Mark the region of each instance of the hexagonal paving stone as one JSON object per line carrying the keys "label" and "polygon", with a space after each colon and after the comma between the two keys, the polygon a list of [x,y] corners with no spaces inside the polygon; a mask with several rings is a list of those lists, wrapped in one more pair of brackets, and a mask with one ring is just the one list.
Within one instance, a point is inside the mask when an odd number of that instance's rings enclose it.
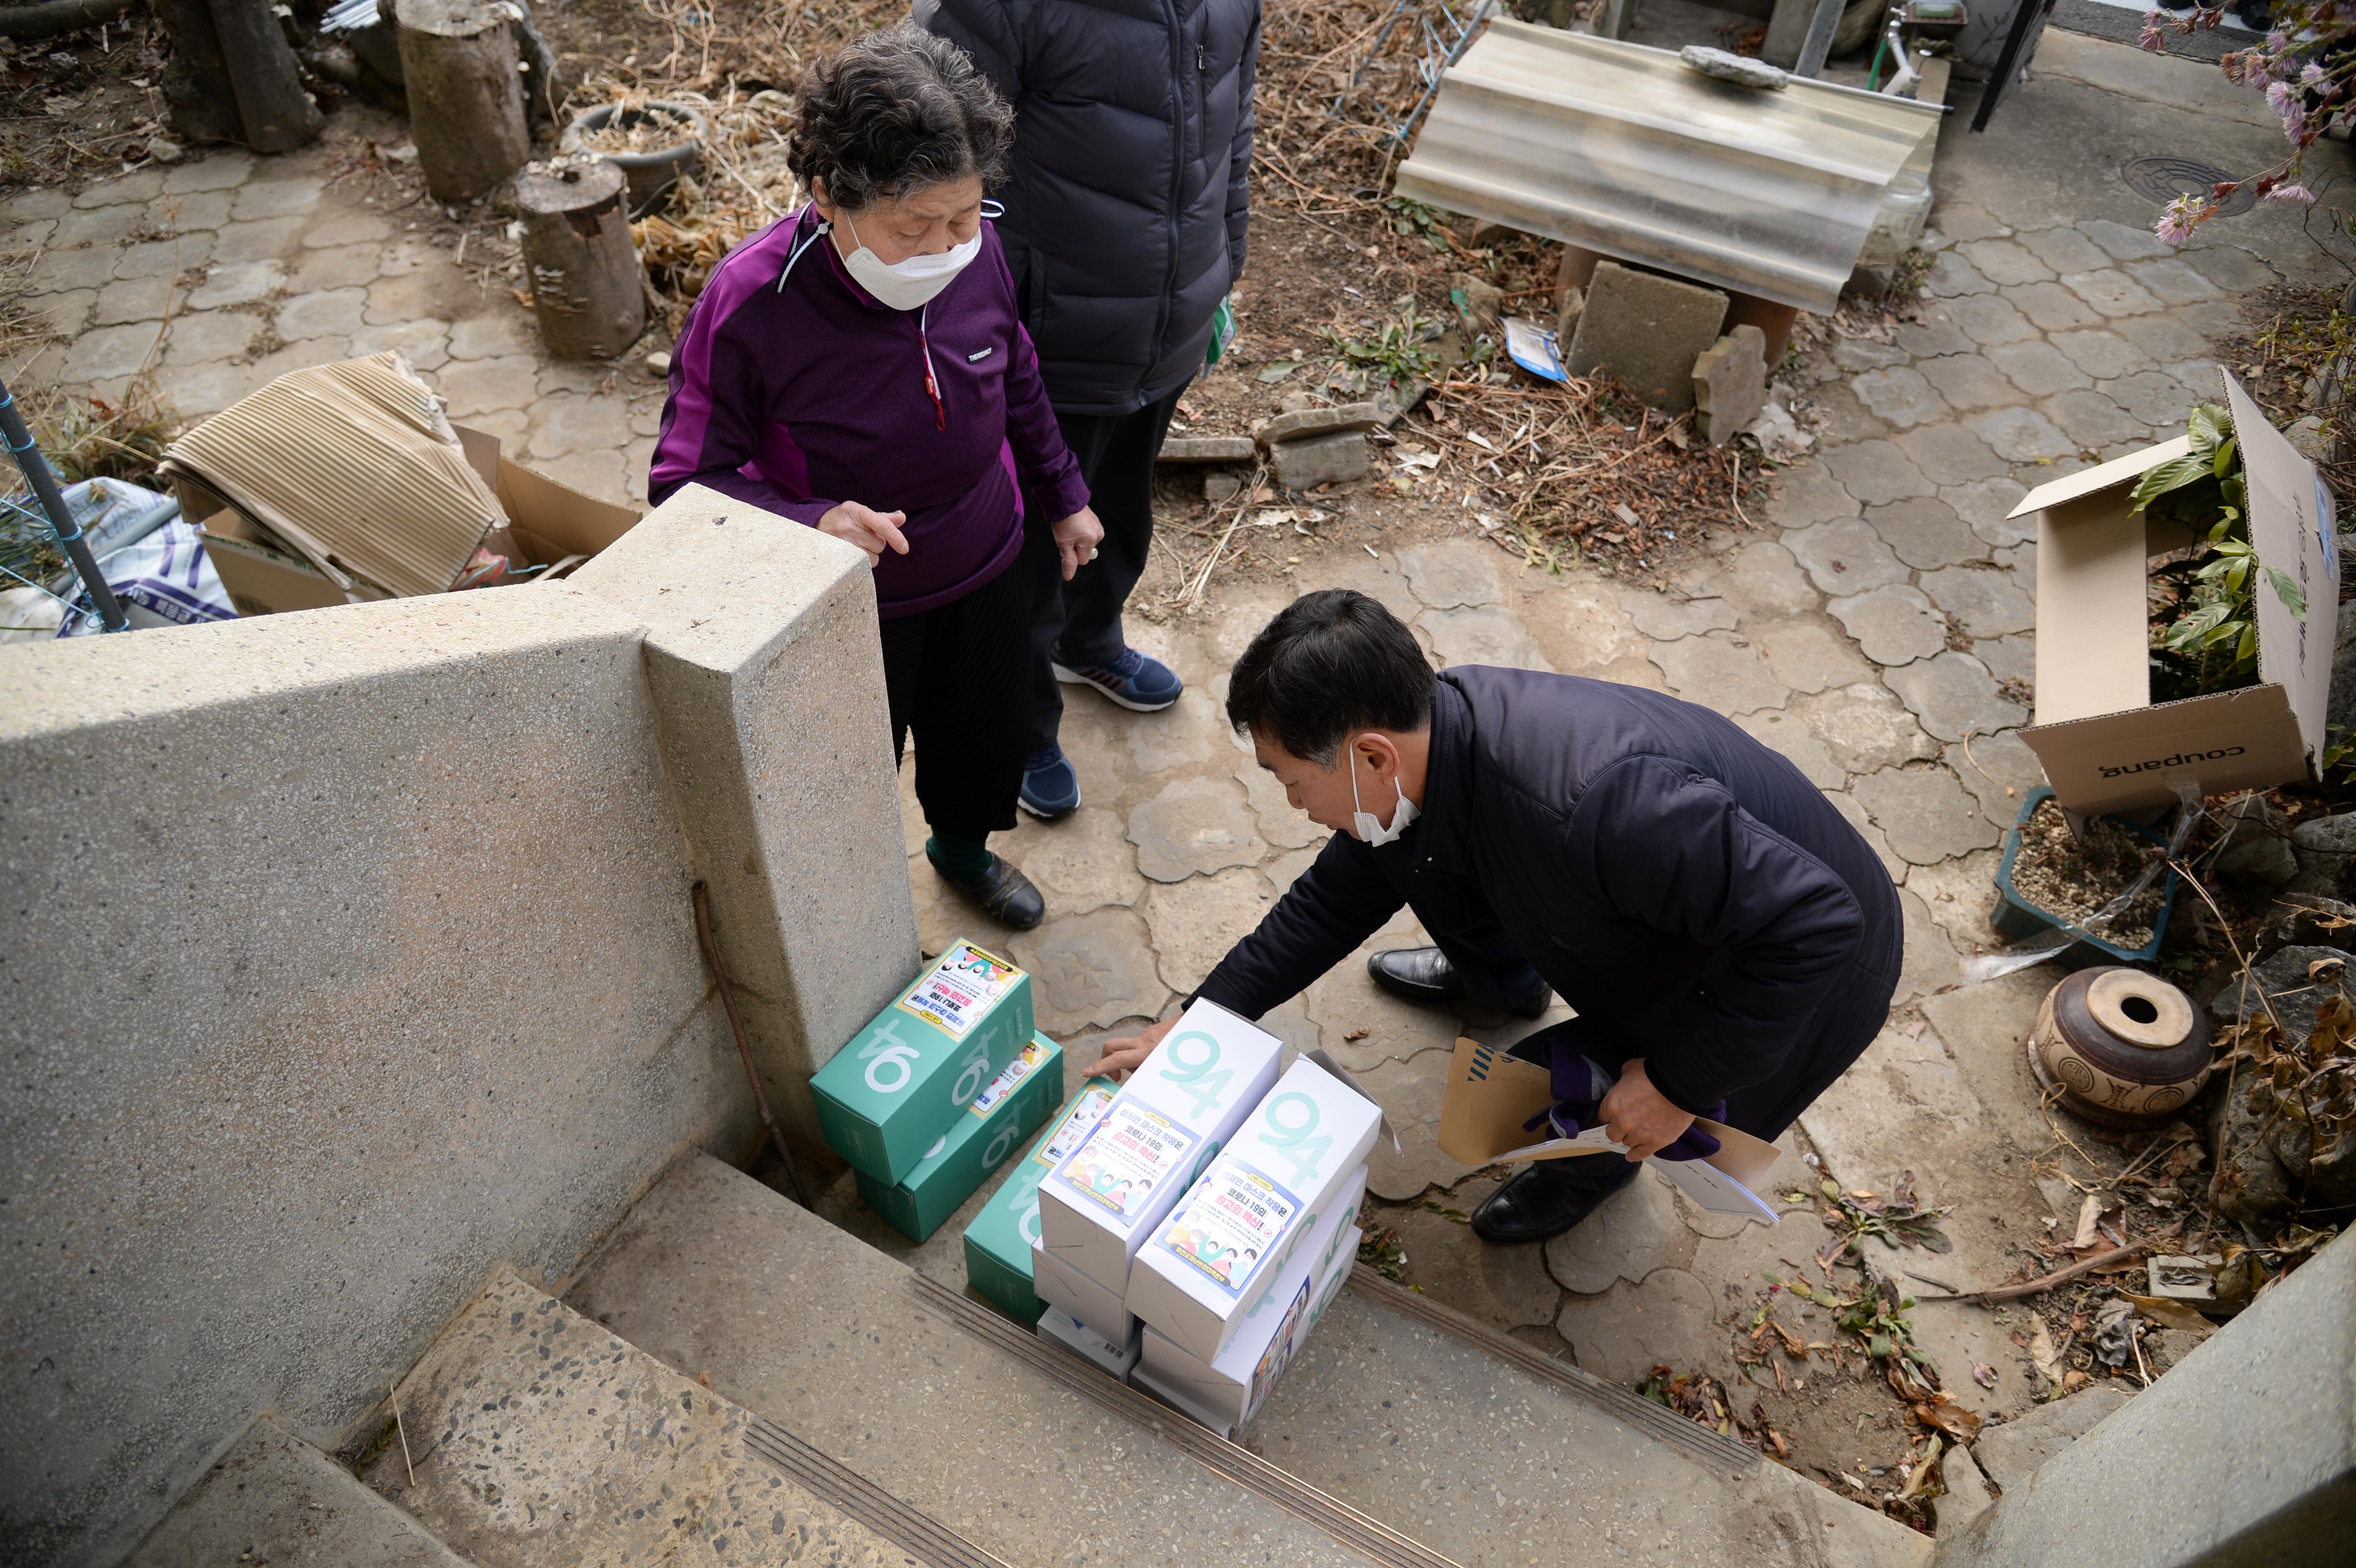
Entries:
{"label": "hexagonal paving stone", "polygon": [[232,221],[218,229],[214,256],[215,261],[234,262],[281,258],[294,246],[304,227],[305,220],[297,217],[249,221]]}
{"label": "hexagonal paving stone", "polygon": [[2174,363],[2162,367],[2163,372],[2177,381],[2200,400],[2213,400],[2222,396],[2222,367],[2215,359],[2205,357]]}
{"label": "hexagonal paving stone", "polygon": [[[87,323],[98,296],[95,289],[79,289],[43,295],[27,301],[27,309],[59,340],[70,340],[79,335]],[[41,351],[44,358],[56,359],[59,345],[54,343]],[[57,367],[53,363],[46,368],[53,375]]]}
{"label": "hexagonal paving stone", "polygon": [[1951,301],[1945,307],[1945,314],[1965,335],[1982,347],[1993,347],[2036,337],[2037,330],[2010,302],[1995,295],[1982,295]]}
{"label": "hexagonal paving stone", "polygon": [[1714,633],[1656,645],[1651,656],[1676,695],[1722,713],[1736,714],[1784,707],[1790,698],[1790,690],[1778,680],[1758,649],[1726,635]]}
{"label": "hexagonal paving stone", "polygon": [[1553,589],[1526,593],[1518,609],[1524,626],[1543,651],[1548,667],[1561,673],[1612,678],[1601,672],[1634,661],[1649,673],[1653,667],[1641,662],[1650,642],[1636,632],[1624,606],[1631,593],[1618,583],[1582,573],[1566,574]]}
{"label": "hexagonal paving stone", "polygon": [[187,235],[197,231],[216,229],[228,221],[234,191],[225,190],[203,193],[176,194],[167,192],[150,202],[145,208],[146,227],[155,233]]}
{"label": "hexagonal paving stone", "polygon": [[2111,329],[2153,358],[2162,363],[2201,357],[2208,353],[2207,338],[2170,313],[2126,318],[2113,324]]}
{"label": "hexagonal paving stone", "polygon": [[1819,596],[1788,547],[1775,539],[1750,539],[1715,562],[1707,579],[1708,586],[1734,608],[1740,618],[1766,620],[1802,613],[1815,608]]}
{"label": "hexagonal paving stone", "polygon": [[1863,442],[1828,453],[1824,462],[1851,496],[1867,505],[1883,504],[1910,496],[1933,494],[1934,487],[1900,448],[1885,439]]}
{"label": "hexagonal paving stone", "polygon": [[539,346],[531,325],[514,313],[500,313],[455,321],[451,330],[449,350],[454,360],[485,359],[535,353]]}
{"label": "hexagonal paving stone", "polygon": [[[1128,750],[1141,773],[1151,774],[1173,771],[1208,760],[1215,752],[1227,755],[1224,720],[1206,690],[1190,687],[1171,708],[1122,726]],[[1264,773],[1254,764],[1249,772]]]}
{"label": "hexagonal paving stone", "polygon": [[2030,409],[2007,409],[1975,416],[1968,423],[2001,455],[2018,464],[2073,455],[2078,447],[2043,414]]}
{"label": "hexagonal paving stone", "polygon": [[165,173],[160,188],[164,194],[182,194],[229,189],[243,184],[255,165],[255,155],[241,148],[211,149]]}
{"label": "hexagonal paving stone", "polygon": [[1448,540],[1438,543],[1413,547],[1398,552],[1398,561],[1416,597],[1426,606],[1437,610],[1499,604],[1505,598],[1497,565],[1499,555],[1495,549],[1464,540]]}
{"label": "hexagonal paving stone", "polygon": [[1966,732],[1991,733],[2027,722],[2028,709],[2004,698],[1984,664],[1971,656],[1951,650],[1908,667],[1885,672],[1884,679],[1918,717],[1926,731],[1943,741],[1960,741]]}
{"label": "hexagonal paving stone", "polygon": [[1659,1268],[1637,1285],[1621,1282],[1598,1297],[1568,1296],[1557,1329],[1571,1347],[1580,1370],[1624,1387],[1635,1387],[1658,1360],[1659,1347],[1709,1344],[1719,1332],[1717,1291],[1684,1269]]}
{"label": "hexagonal paving stone", "polygon": [[1828,450],[1856,442],[1887,436],[1893,427],[1871,411],[1847,383],[1836,381],[1818,385],[1812,392],[1810,412],[1815,423],[1816,438],[1824,449]]}
{"label": "hexagonal paving stone", "polygon": [[199,361],[166,366],[157,374],[157,386],[179,413],[191,417],[216,412],[244,398],[262,385],[263,379],[252,365],[221,361]]}
{"label": "hexagonal paving stone", "polygon": [[2006,474],[2010,466],[1968,429],[1959,424],[1944,422],[1904,432],[1895,438],[1895,443],[1933,483],[1942,485],[1963,483]]}
{"label": "hexagonal paving stone", "polygon": [[1987,666],[1991,675],[1998,683],[2018,682],[2025,688],[2033,685],[2035,655],[2033,628],[2026,631],[1999,637],[1976,639],[1969,651]]}
{"label": "hexagonal paving stone", "polygon": [[1858,516],[1861,506],[1821,462],[1806,462],[1784,470],[1779,476],[1779,490],[1769,509],[1770,519],[1786,528],[1801,528],[1836,518]]}
{"label": "hexagonal paving stone", "polygon": [[380,252],[376,246],[360,244],[331,249],[306,251],[297,261],[290,279],[290,287],[304,292],[351,287],[363,288],[380,275]]}
{"label": "hexagonal paving stone", "polygon": [[2151,432],[2146,423],[2135,419],[2102,392],[2090,389],[2076,389],[2058,395],[2044,405],[2046,411],[2067,435],[2083,448],[2102,449],[2124,443],[2143,443],[2150,439]]}
{"label": "hexagonal paving stone", "polygon": [[1900,323],[1894,334],[1898,346],[1918,359],[1972,353],[1976,349],[1976,343],[1962,332],[1941,306],[1925,311],[1919,320]]}
{"label": "hexagonal paving stone", "polygon": [[279,334],[290,342],[327,335],[348,336],[359,329],[367,295],[363,290],[358,287],[295,295],[282,302],[274,315]]}
{"label": "hexagonal paving stone", "polygon": [[97,290],[113,279],[118,252],[101,249],[55,250],[42,254],[27,273],[23,286],[27,293],[36,295],[81,289]]}
{"label": "hexagonal paving stone", "polygon": [[1994,637],[2034,629],[2034,602],[2009,581],[2008,574],[1993,568],[1957,566],[1923,573],[1919,586],[1944,613],[1971,638]]}
{"label": "hexagonal paving stone", "polygon": [[1543,1244],[1547,1271],[1563,1289],[1580,1295],[1600,1295],[1620,1279],[1638,1284],[1657,1270],[1680,1268],[1692,1262],[1698,1240],[1678,1217],[1672,1191],[1665,1180],[1650,1171],[1642,1171],[1634,1180],[1605,1198],[1580,1224]]}
{"label": "hexagonal paving stone", "polygon": [[2165,257],[2174,254],[2173,248],[2162,241],[2147,228],[2133,228],[2106,219],[2085,219],[2075,226],[2112,258],[2122,261]]}
{"label": "hexagonal paving stone", "polygon": [[284,272],[282,263],[272,258],[227,265],[215,263],[203,283],[190,293],[186,302],[187,308],[199,310],[254,303],[268,299],[284,284]]}
{"label": "hexagonal paving stone", "polygon": [[1832,351],[1833,362],[1844,369],[1854,371],[1870,370],[1905,363],[1910,356],[1894,344],[1879,342],[1869,338],[1844,338],[1837,340]]}
{"label": "hexagonal paving stone", "polygon": [[1828,594],[1853,594],[1882,584],[1905,582],[1910,573],[1871,524],[1859,517],[1821,524],[1811,528],[1787,530],[1783,541],[1819,589]]}
{"label": "hexagonal paving stone", "polygon": [[1945,502],[1935,497],[1918,497],[1868,510],[1865,519],[1907,565],[1919,569],[1929,569],[1986,559],[1988,547]]}
{"label": "hexagonal paving stone", "polygon": [[1132,909],[1112,908],[1055,920],[1012,939],[1011,956],[1034,977],[1034,1008],[1042,1031],[1059,1037],[1087,1029],[1108,1027],[1125,1019],[1156,1017],[1170,993],[1158,976],[1145,921]]}
{"label": "hexagonal paving stone", "polygon": [[162,171],[150,167],[129,175],[91,185],[72,197],[71,207],[86,209],[115,206],[129,203],[145,203],[162,191]]}
{"label": "hexagonal paving stone", "polygon": [[1153,886],[1143,907],[1158,959],[1158,972],[1164,984],[1183,995],[1196,989],[1237,942],[1255,928],[1272,902],[1272,896],[1256,869],[1239,868],[1173,884]]}
{"label": "hexagonal paving stone", "polygon": [[249,181],[238,191],[231,211],[233,220],[269,219],[310,213],[317,208],[324,182],[314,176]]}
{"label": "hexagonal paving stone", "polygon": [[91,245],[104,246],[119,244],[145,228],[145,208],[127,205],[67,212],[56,219],[49,241],[55,248],[63,249]]}
{"label": "hexagonal paving stone", "polygon": [[1820,789],[1840,789],[1846,786],[1847,775],[1834,761],[1825,744],[1794,714],[1771,711],[1736,717],[1733,721],[1763,744],[1793,762],[1811,784]]}
{"label": "hexagonal paving stone", "polygon": [[119,279],[171,276],[202,268],[211,254],[213,240],[209,234],[193,234],[172,240],[146,241],[123,247],[117,256],[113,275]]}
{"label": "hexagonal paving stone", "polygon": [[1948,354],[1919,361],[1916,368],[1954,409],[1967,411],[2014,404],[2021,401],[2022,394],[1984,357],[1975,352]]}
{"label": "hexagonal paving stone", "polygon": [[365,357],[391,350],[400,351],[414,368],[423,371],[440,370],[450,360],[446,349],[448,323],[423,319],[387,326],[363,326],[352,335],[351,345],[354,357]]}
{"label": "hexagonal paving stone", "polygon": [[2040,340],[2000,346],[1988,351],[1987,358],[2020,389],[2034,397],[2044,397],[2062,390],[2090,386],[2093,379],[2051,344]]}
{"label": "hexagonal paving stone", "polygon": [[2012,239],[1992,239],[1961,243],[1956,248],[1978,273],[2004,289],[2052,278],[2056,274],[2030,252]]}
{"label": "hexagonal paving stone", "polygon": [[1941,765],[1884,769],[1858,779],[1851,792],[1885,836],[1892,851],[1912,864],[1933,864],[1972,849],[1990,847],[1999,840],[1997,831],[1952,773]]}
{"label": "hexagonal paving stone", "polygon": [[1901,1006],[1960,983],[1962,977],[1958,957],[1944,932],[1936,923],[1924,901],[1917,894],[1904,888],[1899,889],[1903,934],[1901,970],[1892,1000]]}
{"label": "hexagonal paving stone", "polygon": [[166,364],[194,364],[244,356],[262,325],[258,318],[247,313],[227,311],[182,315],[173,322],[164,359]]}
{"label": "hexagonal paving stone", "polygon": [[2153,367],[2149,356],[2116,333],[2104,329],[2058,333],[2050,339],[2051,345],[2083,372],[2096,379],[2109,379]]}
{"label": "hexagonal paving stone", "polygon": [[1944,399],[1918,372],[1910,368],[1899,367],[1869,371],[1855,378],[1851,385],[1857,396],[1876,416],[1901,428],[1939,419],[1948,411]]}
{"label": "hexagonal paving stone", "polygon": [[2205,397],[2199,399],[2179,378],[2158,371],[2144,371],[2104,383],[2100,389],[2130,416],[2144,425],[2161,429],[2183,423],[2194,400],[2221,401],[2223,396],[2222,382],[2211,382]]}
{"label": "hexagonal paving stone", "polygon": [[1967,748],[1960,743],[1946,748],[1945,763],[1979,803],[1985,815],[2000,831],[2011,827],[2030,793],[2046,783],[2040,763],[2017,731],[2008,730],[1994,735],[1975,734]]}
{"label": "hexagonal paving stone", "polygon": [[2085,234],[2075,229],[2062,228],[2023,233],[2018,236],[2019,243],[2056,273],[2093,271],[2108,265],[2111,258]]}
{"label": "hexagonal paving stone", "polygon": [[2216,297],[2217,286],[2179,257],[2128,263],[2124,270],[2155,296],[2168,304],[2187,304]]}
{"label": "hexagonal paving stone", "polygon": [[1660,593],[1637,593],[1630,596],[1629,604],[1634,625],[1644,635],[1658,640],[1670,640],[1716,630],[1732,630],[1737,623],[1734,610],[1724,599],[1708,597],[1680,600]]}
{"label": "hexagonal paving stone", "polygon": [[2027,486],[2010,477],[1997,477],[1960,486],[1943,487],[1941,495],[1975,532],[1993,548],[1999,549],[2035,539],[2034,517],[2013,519],[2008,517],[2027,492]]}
{"label": "hexagonal paving stone", "polygon": [[1497,605],[1426,612],[1416,624],[1430,635],[1433,651],[1444,668],[1471,664],[1547,670],[1550,667],[1534,637],[1512,610]]}
{"label": "hexagonal paving stone", "polygon": [[626,444],[629,438],[627,405],[619,398],[559,393],[540,399],[530,409],[535,427],[530,447],[534,457],[553,458],[576,452],[610,450]]}
{"label": "hexagonal paving stone", "polygon": [[54,219],[72,208],[71,193],[54,187],[33,187],[20,189],[0,203],[0,215],[19,225],[45,219]]}
{"label": "hexagonal paving stone", "polygon": [[2161,310],[2161,302],[2131,278],[2117,271],[2106,270],[2064,275],[2062,283],[2104,316],[2124,316]]}
{"label": "hexagonal paving stone", "polygon": [[1351,589],[1376,599],[1402,621],[1412,622],[1424,607],[1412,591],[1397,555],[1380,560],[1369,559],[1358,551],[1344,555],[1338,566],[1329,558],[1320,568],[1316,586]]}
{"label": "hexagonal paving stone", "polygon": [[1827,612],[1837,618],[1871,660],[1886,666],[1906,665],[1945,646],[1947,628],[1921,591],[1902,583],[1881,585],[1864,593],[1831,600]]}
{"label": "hexagonal paving stone", "polygon": [[91,319],[97,326],[162,319],[175,292],[174,280],[167,276],[153,276],[113,282],[99,290]]}
{"label": "hexagonal paving stone", "polygon": [[462,420],[490,411],[525,408],[537,399],[536,361],[519,355],[499,359],[455,362],[438,373],[439,389],[448,400],[450,414]]}
{"label": "hexagonal paving stone", "polygon": [[2028,542],[2009,547],[1999,547],[1996,552],[1997,564],[2011,575],[2012,580],[2027,592],[2034,593],[2036,583],[2035,576],[2037,547],[2033,539]]}
{"label": "hexagonal paving stone", "polygon": [[1229,780],[1198,777],[1175,780],[1129,815],[1129,839],[1138,847],[1139,869],[1156,881],[1177,881],[1192,874],[1215,872],[1234,866],[1252,866],[1266,856],[1269,847],[1257,832],[1247,809],[1242,786]]}
{"label": "hexagonal paving stone", "polygon": [[1041,891],[1052,917],[1085,914],[1108,906],[1134,906],[1149,885],[1137,869],[1134,849],[1127,838],[1119,813],[1085,804],[1079,811],[1055,824],[1044,824],[1024,816],[1010,841],[1001,841],[1000,850],[1029,875]]}
{"label": "hexagonal paving stone", "polygon": [[86,382],[136,374],[146,363],[161,335],[161,328],[152,321],[134,324],[94,327],[83,332],[68,347],[60,378],[67,382]]}
{"label": "hexagonal paving stone", "polygon": [[2218,287],[2234,293],[2246,293],[2281,282],[2280,276],[2270,264],[2245,249],[2229,244],[2213,243],[2183,252],[2182,261]]}
{"label": "hexagonal paving stone", "polygon": [[1984,295],[1993,293],[1996,286],[1956,251],[1951,250],[1937,254],[1922,284],[1924,293],[1935,298],[1948,298],[1965,295]]}
{"label": "hexagonal paving stone", "polygon": [[2048,332],[2099,326],[2104,318],[2058,283],[2038,283],[2007,292],[2006,296],[2039,328]]}
{"label": "hexagonal paving stone", "polygon": [[390,219],[375,215],[357,215],[345,210],[324,219],[316,219],[304,235],[302,244],[306,250],[369,242],[381,247],[393,232]]}
{"label": "hexagonal paving stone", "polygon": [[1956,241],[2010,235],[2014,230],[1976,205],[1962,202],[1944,202],[1938,207],[1934,220],[1937,229],[1948,239]]}
{"label": "hexagonal paving stone", "polygon": [[1378,1139],[1368,1159],[1368,1189],[1379,1197],[1398,1202],[1414,1199],[1432,1186],[1451,1187],[1473,1172],[1440,1153],[1437,1146],[1439,1118],[1453,1048],[1444,1045],[1422,1051],[1406,1061],[1387,1061],[1358,1074],[1365,1092],[1384,1107],[1386,1117],[1398,1136],[1401,1148],[1395,1152],[1389,1139]]}
{"label": "hexagonal paving stone", "polygon": [[1833,762],[1847,773],[1866,773],[1908,761],[1937,756],[1940,748],[1895,694],[1878,682],[1862,682],[1818,695],[1795,697],[1791,709],[1824,744]]}
{"label": "hexagonal paving stone", "polygon": [[1874,671],[1850,646],[1849,643],[1818,620],[1795,618],[1766,627],[1756,639],[1776,678],[1794,691],[1811,693],[1873,678]]}

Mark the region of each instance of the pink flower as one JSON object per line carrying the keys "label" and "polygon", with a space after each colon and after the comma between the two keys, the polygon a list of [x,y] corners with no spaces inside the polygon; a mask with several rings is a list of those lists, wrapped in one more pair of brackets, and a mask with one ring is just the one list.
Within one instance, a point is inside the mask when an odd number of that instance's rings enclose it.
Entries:
{"label": "pink flower", "polygon": [[2138,45],[2144,50],[2156,53],[2164,52],[2164,42],[2157,23],[2157,13],[2153,13],[2147,20],[2138,37]]}
{"label": "pink flower", "polygon": [[2311,61],[2304,67],[2300,74],[2300,82],[2309,88],[2319,87],[2327,81],[2328,76],[2322,67]]}
{"label": "pink flower", "polygon": [[2311,205],[2317,198],[2305,186],[2293,184],[2279,187],[2267,193],[2265,199]]}
{"label": "pink flower", "polygon": [[2289,48],[2289,39],[2284,32],[2276,29],[2268,35],[2265,45],[2266,51],[2271,55],[2279,56],[2285,53]]}
{"label": "pink flower", "polygon": [[2190,241],[2194,230],[2210,214],[2211,204],[2209,198],[2185,194],[2173,199],[2155,225],[2155,235],[2170,245],[2180,246]]}

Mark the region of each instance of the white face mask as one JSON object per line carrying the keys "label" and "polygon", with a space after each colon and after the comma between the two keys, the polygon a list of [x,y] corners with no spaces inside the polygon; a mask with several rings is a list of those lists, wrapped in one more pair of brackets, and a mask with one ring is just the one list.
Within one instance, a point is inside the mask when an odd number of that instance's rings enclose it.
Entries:
{"label": "white face mask", "polygon": [[942,292],[979,254],[981,240],[978,229],[974,238],[943,253],[916,256],[889,265],[863,244],[846,214],[843,220],[858,248],[843,259],[846,268],[856,282],[883,304],[903,311],[918,309]]}
{"label": "white face mask", "polygon": [[1346,759],[1352,777],[1354,806],[1353,821],[1355,837],[1373,848],[1395,843],[1420,815],[1418,806],[1399,791],[1391,822],[1386,827],[1374,815],[1365,810],[1359,797],[1355,752]]}

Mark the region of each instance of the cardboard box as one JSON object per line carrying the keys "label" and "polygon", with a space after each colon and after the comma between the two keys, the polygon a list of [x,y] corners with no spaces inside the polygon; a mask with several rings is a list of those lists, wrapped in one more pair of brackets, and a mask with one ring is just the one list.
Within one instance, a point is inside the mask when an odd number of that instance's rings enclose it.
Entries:
{"label": "cardboard box", "polygon": [[1052,1305],[1044,1309],[1035,1327],[1041,1339],[1068,1350],[1117,1381],[1126,1381],[1137,1364],[1141,1352],[1139,1334],[1133,1329],[1124,1340],[1109,1341]]}
{"label": "cardboard box", "polygon": [[1049,1128],[969,1225],[962,1237],[969,1285],[975,1294],[1027,1328],[1035,1323],[1043,1305],[1033,1290],[1033,1248],[1041,1236],[1037,1191],[1041,1180],[1086,1136],[1117,1093],[1119,1085],[1108,1078],[1090,1079],[1054,1118]]}
{"label": "cardboard box", "polygon": [[925,969],[912,985],[810,1078],[820,1126],[829,1145],[855,1169],[883,1183],[895,1184],[909,1175],[933,1144],[1033,1036],[1034,1021],[1028,974],[962,939]]}
{"label": "cardboard box", "polygon": [[1129,1080],[1087,1139],[1040,1185],[1042,1243],[1061,1262],[1117,1294],[1126,1294],[1130,1261],[1147,1236],[1260,1100],[1275,1079],[1282,1048],[1275,1038],[1212,1003],[1197,1000]]}
{"label": "cardboard box", "polygon": [[2302,620],[2262,578],[2254,593],[2260,680],[2255,686],[2157,705],[2150,700],[2148,661],[2149,559],[2195,542],[2184,528],[2129,510],[2132,486],[2151,468],[2188,452],[2189,438],[2177,439],[2040,486],[2026,496],[2011,516],[2038,515],[2035,723],[2021,731],[2062,805],[2087,815],[2175,804],[2179,781],[2205,795],[2313,777],[2327,740],[2327,711],[2336,635],[2340,575],[2334,506],[2316,470],[2267,420],[2229,374],[2223,387],[2247,476],[2251,539],[2261,565],[2285,571],[2298,586],[2309,609]]}
{"label": "cardboard box", "polygon": [[1321,1217],[1333,1211],[1337,1196],[1355,1180],[1358,1186],[1382,1116],[1377,1105],[1310,1061],[1298,1059],[1137,1254],[1124,1299],[1130,1309],[1200,1362],[1212,1363],[1291,1260],[1306,1248]]}
{"label": "cardboard box", "polygon": [[1338,1231],[1332,1246],[1334,1260],[1321,1277],[1302,1280],[1265,1337],[1254,1332],[1239,1335],[1213,1368],[1203,1368],[1149,1326],[1142,1331],[1140,1362],[1130,1375],[1132,1383],[1157,1394],[1202,1424],[1231,1440],[1255,1417],[1349,1277],[1364,1232],[1354,1224]]}
{"label": "cardboard box", "polygon": [[[1472,1166],[1565,1157],[1621,1157],[1626,1147],[1612,1142],[1602,1127],[1586,1129],[1576,1141],[1547,1137],[1536,1142],[1524,1125],[1553,1103],[1548,1070],[1462,1037],[1456,1044],[1444,1093],[1438,1147],[1450,1157]],[[1779,1157],[1773,1145],[1725,1125],[1697,1116],[1695,1125],[1720,1140],[1720,1152],[1705,1159],[1678,1161],[1650,1158],[1644,1162],[1707,1211],[1777,1222],[1779,1212],[1756,1194]]]}
{"label": "cardboard box", "polygon": [[1037,1035],[979,1095],[903,1181],[890,1186],[858,1172],[858,1187],[867,1204],[915,1242],[922,1243],[960,1207],[1018,1145],[1045,1121],[1062,1100],[1063,1051],[1044,1035]]}
{"label": "cardboard box", "polygon": [[1044,1304],[1067,1315],[1110,1342],[1125,1342],[1133,1335],[1138,1320],[1127,1308],[1119,1293],[1099,1284],[1034,1243],[1032,1253],[1033,1290]]}

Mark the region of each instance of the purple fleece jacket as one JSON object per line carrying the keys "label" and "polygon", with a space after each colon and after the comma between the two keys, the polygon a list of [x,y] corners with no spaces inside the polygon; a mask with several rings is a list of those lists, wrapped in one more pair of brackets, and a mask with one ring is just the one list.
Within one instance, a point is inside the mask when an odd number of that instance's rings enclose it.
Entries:
{"label": "purple fleece jacket", "polygon": [[[818,238],[778,287],[788,257],[819,226],[808,207],[774,223],[724,257],[693,306],[676,351],[648,489],[654,504],[692,481],[811,527],[841,500],[905,515],[906,556],[886,550],[875,563],[874,584],[883,618],[916,613],[960,597],[1006,568],[1020,551],[1023,487],[1054,498],[1058,519],[1086,507],[1090,494],[1056,427],[994,229],[982,222],[982,251],[922,313],[885,307],[851,280],[830,238]],[[928,356],[939,402],[926,387]]]}

